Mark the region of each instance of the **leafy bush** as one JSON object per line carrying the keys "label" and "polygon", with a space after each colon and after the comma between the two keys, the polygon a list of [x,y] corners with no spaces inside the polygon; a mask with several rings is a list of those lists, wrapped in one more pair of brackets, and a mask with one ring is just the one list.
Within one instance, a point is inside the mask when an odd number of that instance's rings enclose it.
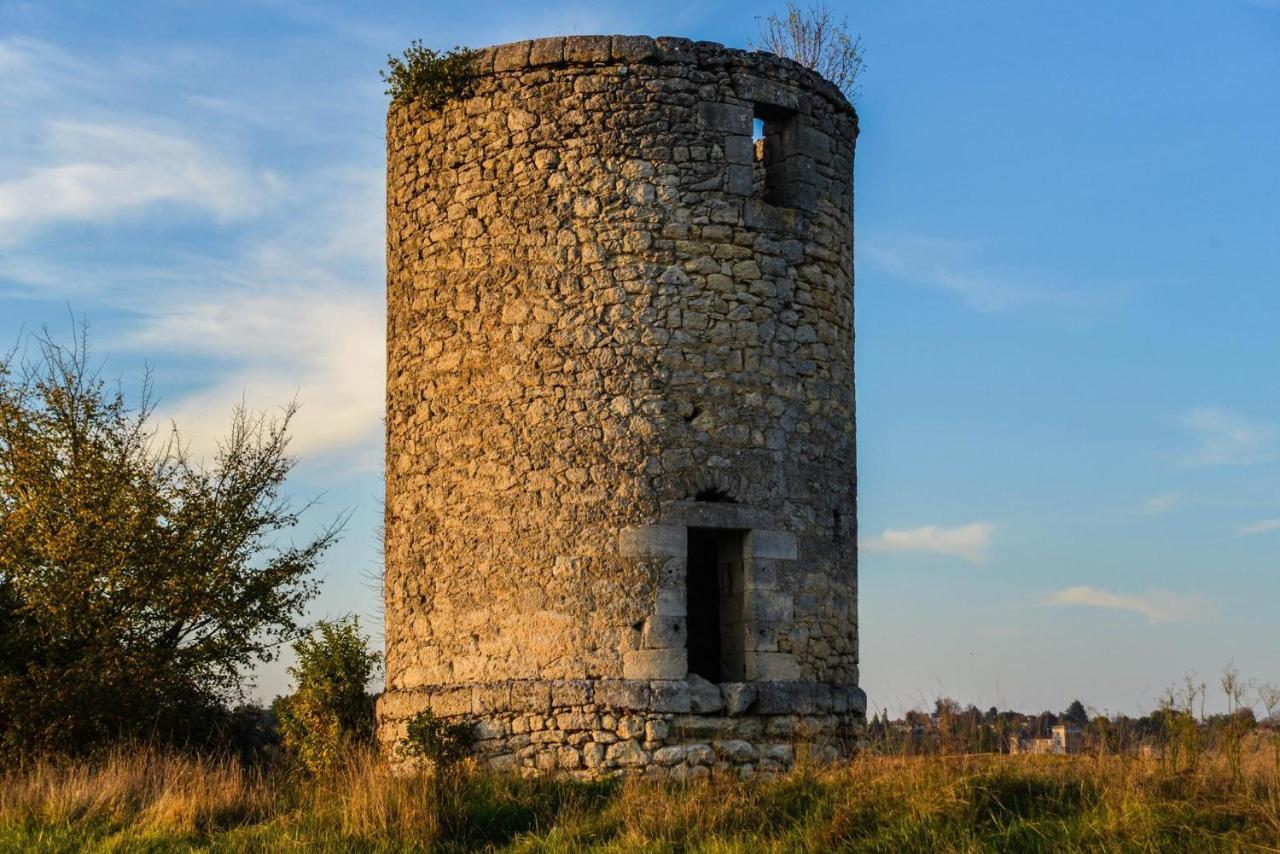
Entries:
{"label": "leafy bush", "polygon": [[0,353],[0,753],[83,753],[120,738],[200,745],[226,724],[227,706],[242,696],[241,673],[274,656],[279,643],[297,637],[299,616],[317,588],[310,576],[322,553],[337,539],[338,524],[301,547],[277,547],[278,535],[300,521],[281,492],[294,459],[287,453],[290,406],[278,421],[238,408],[228,434],[209,463],[193,458],[176,433],[158,437],[146,381],[131,402],[120,388],[107,384],[92,364],[83,330],[69,346],[35,336],[36,357],[23,361]]}
{"label": "leafy bush", "polygon": [[359,746],[372,743],[375,723],[373,698],[365,689],[378,667],[381,656],[368,650],[368,638],[360,633],[358,618],[345,620],[319,623],[311,635],[293,644],[298,663],[288,671],[297,683],[296,693],[276,701],[275,707],[280,723],[282,744],[287,755],[296,761],[303,771],[317,776],[333,772]]}
{"label": "leafy bush", "polygon": [[451,99],[461,96],[467,89],[473,76],[473,62],[477,52],[459,45],[443,53],[424,47],[420,40],[414,40],[405,51],[403,59],[388,55],[388,68],[380,72],[380,77],[388,86],[384,93],[392,97],[392,104],[406,104],[419,99],[433,109],[438,108]]}
{"label": "leafy bush", "polygon": [[458,721],[448,721],[438,717],[427,709],[411,717],[407,725],[406,736],[400,746],[401,753],[406,757],[431,761],[437,768],[447,768],[466,758],[474,747],[476,740],[475,723],[468,718]]}

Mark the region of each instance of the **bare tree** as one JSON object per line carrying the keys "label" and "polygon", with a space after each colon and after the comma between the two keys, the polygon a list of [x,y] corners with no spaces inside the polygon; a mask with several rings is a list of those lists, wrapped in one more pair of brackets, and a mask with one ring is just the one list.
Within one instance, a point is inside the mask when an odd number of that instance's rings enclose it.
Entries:
{"label": "bare tree", "polygon": [[864,69],[864,52],[860,35],[849,36],[847,19],[834,20],[826,4],[818,2],[803,10],[794,3],[788,3],[784,17],[773,14],[759,20],[760,41],[749,43],[752,48],[771,52],[793,60],[815,71],[837,86],[853,101],[858,91],[858,81]]}
{"label": "bare tree", "polygon": [[1280,683],[1272,682],[1266,682],[1258,685],[1258,691],[1259,697],[1263,705],[1266,710],[1268,719],[1273,718],[1280,709]]}

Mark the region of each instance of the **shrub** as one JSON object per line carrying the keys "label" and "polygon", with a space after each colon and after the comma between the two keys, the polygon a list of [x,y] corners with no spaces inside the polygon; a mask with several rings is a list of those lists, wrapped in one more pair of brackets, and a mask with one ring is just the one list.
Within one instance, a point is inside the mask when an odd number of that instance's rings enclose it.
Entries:
{"label": "shrub", "polygon": [[468,756],[476,743],[475,722],[468,718],[458,721],[447,721],[438,717],[427,709],[411,717],[407,725],[405,738],[400,745],[400,751],[405,757],[428,760],[439,769],[449,768]]}
{"label": "shrub", "polygon": [[204,743],[224,720],[228,703],[242,697],[241,673],[274,656],[279,643],[297,637],[299,617],[316,590],[311,574],[323,552],[337,539],[339,523],[301,547],[276,546],[280,533],[299,524],[299,513],[281,493],[294,460],[287,452],[292,405],[275,421],[240,408],[233,413],[228,434],[208,464],[193,456],[176,432],[165,438],[155,429],[148,382],[132,400],[98,375],[83,330],[69,346],[35,336],[36,357],[22,361],[0,353],[0,753],[85,752],[117,739],[151,739],[186,744]]}
{"label": "shrub", "polygon": [[297,682],[296,693],[276,701],[276,710],[280,723],[282,744],[286,753],[306,773],[316,776],[333,772],[358,746],[371,744],[374,733],[374,699],[365,689],[378,667],[381,657],[367,648],[368,638],[360,633],[358,618],[345,620],[319,623],[311,634],[294,644],[298,664],[288,670]]}
{"label": "shrub", "polygon": [[419,99],[434,110],[448,101],[461,95],[466,91],[473,76],[473,62],[477,51],[459,46],[441,53],[423,46],[420,40],[414,40],[405,51],[403,58],[388,55],[388,68],[380,72],[380,77],[388,86],[384,93],[392,97],[392,104],[406,104]]}

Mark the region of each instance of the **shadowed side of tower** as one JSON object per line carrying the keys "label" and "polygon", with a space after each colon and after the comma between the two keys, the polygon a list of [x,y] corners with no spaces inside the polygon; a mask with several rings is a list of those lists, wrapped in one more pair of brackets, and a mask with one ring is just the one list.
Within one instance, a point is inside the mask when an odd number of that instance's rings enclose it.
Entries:
{"label": "shadowed side of tower", "polygon": [[857,116],[837,89],[789,60],[679,39],[586,35],[521,42],[482,51],[471,90],[443,107],[393,106],[388,118],[388,322],[386,551],[387,689],[378,706],[380,737],[394,742],[409,717],[421,709],[479,719],[480,752],[491,764],[581,774],[659,767],[684,776],[718,766],[784,768],[801,738],[834,755],[856,733],[866,711],[857,671],[852,239],[852,169]]}

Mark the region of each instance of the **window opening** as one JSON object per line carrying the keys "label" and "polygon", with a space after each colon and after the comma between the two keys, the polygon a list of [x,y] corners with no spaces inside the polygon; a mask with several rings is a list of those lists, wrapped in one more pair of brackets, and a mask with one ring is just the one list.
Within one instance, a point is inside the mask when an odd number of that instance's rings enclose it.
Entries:
{"label": "window opening", "polygon": [[769,203],[780,206],[789,206],[794,194],[792,185],[796,182],[796,164],[794,159],[798,154],[796,115],[793,111],[766,105],[756,105],[753,123],[753,148],[755,157],[753,180],[753,188],[756,196]]}

